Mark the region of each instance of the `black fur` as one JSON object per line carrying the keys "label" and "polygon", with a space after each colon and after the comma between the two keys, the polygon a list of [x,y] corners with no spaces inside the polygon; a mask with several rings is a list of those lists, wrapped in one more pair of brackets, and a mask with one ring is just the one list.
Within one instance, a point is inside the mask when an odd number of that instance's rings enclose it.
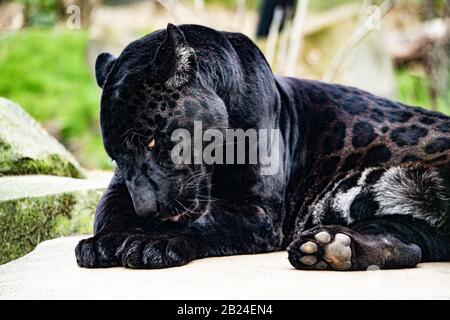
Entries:
{"label": "black fur", "polygon": [[[96,66],[97,82],[103,89],[101,105],[101,125],[105,148],[117,165],[115,175],[97,208],[94,237],[81,241],[76,250],[77,263],[83,267],[107,267],[120,265],[135,268],[162,268],[182,265],[194,259],[213,256],[276,251],[288,248],[290,261],[297,269],[313,268],[299,262],[303,254],[299,248],[306,241],[315,241],[313,236],[322,231],[329,233],[332,241],[350,236],[351,260],[342,264],[328,261],[320,268],[361,270],[375,264],[383,268],[411,267],[421,261],[450,260],[450,242],[444,227],[437,227],[421,216],[417,219],[400,212],[394,216],[377,197],[377,185],[388,178],[386,169],[422,159],[429,161],[424,173],[440,168],[439,175],[428,181],[445,196],[437,198],[431,194],[429,201],[442,207],[450,180],[448,165],[444,160],[429,160],[426,155],[440,156],[450,148],[448,129],[449,118],[442,115],[411,108],[354,88],[274,76],[260,51],[248,38],[241,34],[216,31],[202,26],[188,25],[177,27],[170,24],[166,30],[160,30],[131,43],[117,59],[105,54],[99,56]],[[281,129],[280,150],[283,160],[277,175],[261,176],[259,165],[174,165],[168,157],[171,149],[170,132],[180,127],[191,131],[194,120],[202,121],[206,128]],[[356,191],[361,191],[350,204],[349,214],[345,215],[346,204],[344,195],[352,196]],[[316,259],[332,247],[322,243]],[[369,167],[379,167],[364,176],[363,171]],[[145,148],[153,138],[157,147]],[[440,137],[431,138],[433,130],[440,132]],[[186,213],[177,221],[171,221],[181,212]],[[426,218],[434,219],[432,211]]]}

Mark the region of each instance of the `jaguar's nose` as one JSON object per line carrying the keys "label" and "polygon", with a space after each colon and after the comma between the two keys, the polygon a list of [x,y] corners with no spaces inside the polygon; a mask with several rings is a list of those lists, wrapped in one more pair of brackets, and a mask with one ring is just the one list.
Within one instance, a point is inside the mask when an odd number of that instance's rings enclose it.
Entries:
{"label": "jaguar's nose", "polygon": [[157,216],[159,213],[158,207],[158,202],[156,199],[155,195],[152,193],[148,193],[144,194],[138,194],[132,195],[132,199],[134,208],[137,215],[142,218],[147,218],[151,216]]}

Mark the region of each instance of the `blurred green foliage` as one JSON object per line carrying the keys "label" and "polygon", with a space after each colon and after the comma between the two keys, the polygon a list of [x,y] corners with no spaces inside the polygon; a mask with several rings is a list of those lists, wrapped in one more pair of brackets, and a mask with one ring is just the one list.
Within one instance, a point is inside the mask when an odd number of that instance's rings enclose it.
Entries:
{"label": "blurred green foliage", "polygon": [[314,11],[321,11],[328,10],[336,6],[347,4],[362,4],[361,0],[335,0],[317,1],[311,0],[313,1],[309,1],[309,8]]}
{"label": "blurred green foliage", "polygon": [[[428,88],[428,81],[426,77],[413,72],[407,68],[396,70],[397,96],[398,100],[408,105],[425,107],[429,109],[432,104]],[[438,102],[437,111],[439,111],[450,115],[450,105],[444,100],[450,101],[450,88],[448,88],[446,95],[447,100],[442,97],[438,98]]]}
{"label": "blurred green foliage", "polygon": [[82,164],[89,168],[109,168],[111,164],[103,149],[99,129],[98,122],[100,91],[97,87],[86,61],[87,43],[88,36],[86,31],[72,31],[60,28],[44,29],[31,28],[10,35],[0,40],[0,95],[17,102],[28,112],[61,141],[69,147]]}
{"label": "blurred green foliage", "polygon": [[13,0],[16,2],[23,4],[25,7],[25,14],[28,25],[41,26],[45,26],[54,25],[58,21],[59,17],[59,0]]}

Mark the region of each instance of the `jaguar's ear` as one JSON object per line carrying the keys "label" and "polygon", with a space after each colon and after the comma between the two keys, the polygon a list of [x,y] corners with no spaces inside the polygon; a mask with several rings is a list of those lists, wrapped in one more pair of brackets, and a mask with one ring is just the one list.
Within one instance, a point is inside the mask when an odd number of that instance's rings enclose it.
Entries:
{"label": "jaguar's ear", "polygon": [[159,81],[165,82],[168,87],[178,87],[188,82],[196,79],[197,71],[197,62],[194,49],[188,44],[182,31],[176,26],[169,23],[167,27],[167,33],[164,40],[158,49],[152,64],[157,67]]}
{"label": "jaguar's ear", "polygon": [[103,88],[103,86],[109,73],[111,70],[117,58],[112,55],[109,53],[102,53],[97,57],[95,65],[95,74],[97,83],[100,88]]}

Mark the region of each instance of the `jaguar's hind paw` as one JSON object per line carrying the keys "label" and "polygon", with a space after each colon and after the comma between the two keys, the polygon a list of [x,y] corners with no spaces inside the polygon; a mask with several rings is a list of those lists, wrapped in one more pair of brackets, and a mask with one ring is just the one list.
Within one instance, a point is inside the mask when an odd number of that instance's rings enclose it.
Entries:
{"label": "jaguar's hind paw", "polygon": [[320,229],[310,230],[303,234],[300,239],[294,241],[288,246],[289,259],[292,265],[298,269],[307,269],[324,270],[329,269],[342,271],[349,270],[352,266],[351,260],[352,256],[351,239],[348,235],[341,232],[337,232],[318,228]]}

